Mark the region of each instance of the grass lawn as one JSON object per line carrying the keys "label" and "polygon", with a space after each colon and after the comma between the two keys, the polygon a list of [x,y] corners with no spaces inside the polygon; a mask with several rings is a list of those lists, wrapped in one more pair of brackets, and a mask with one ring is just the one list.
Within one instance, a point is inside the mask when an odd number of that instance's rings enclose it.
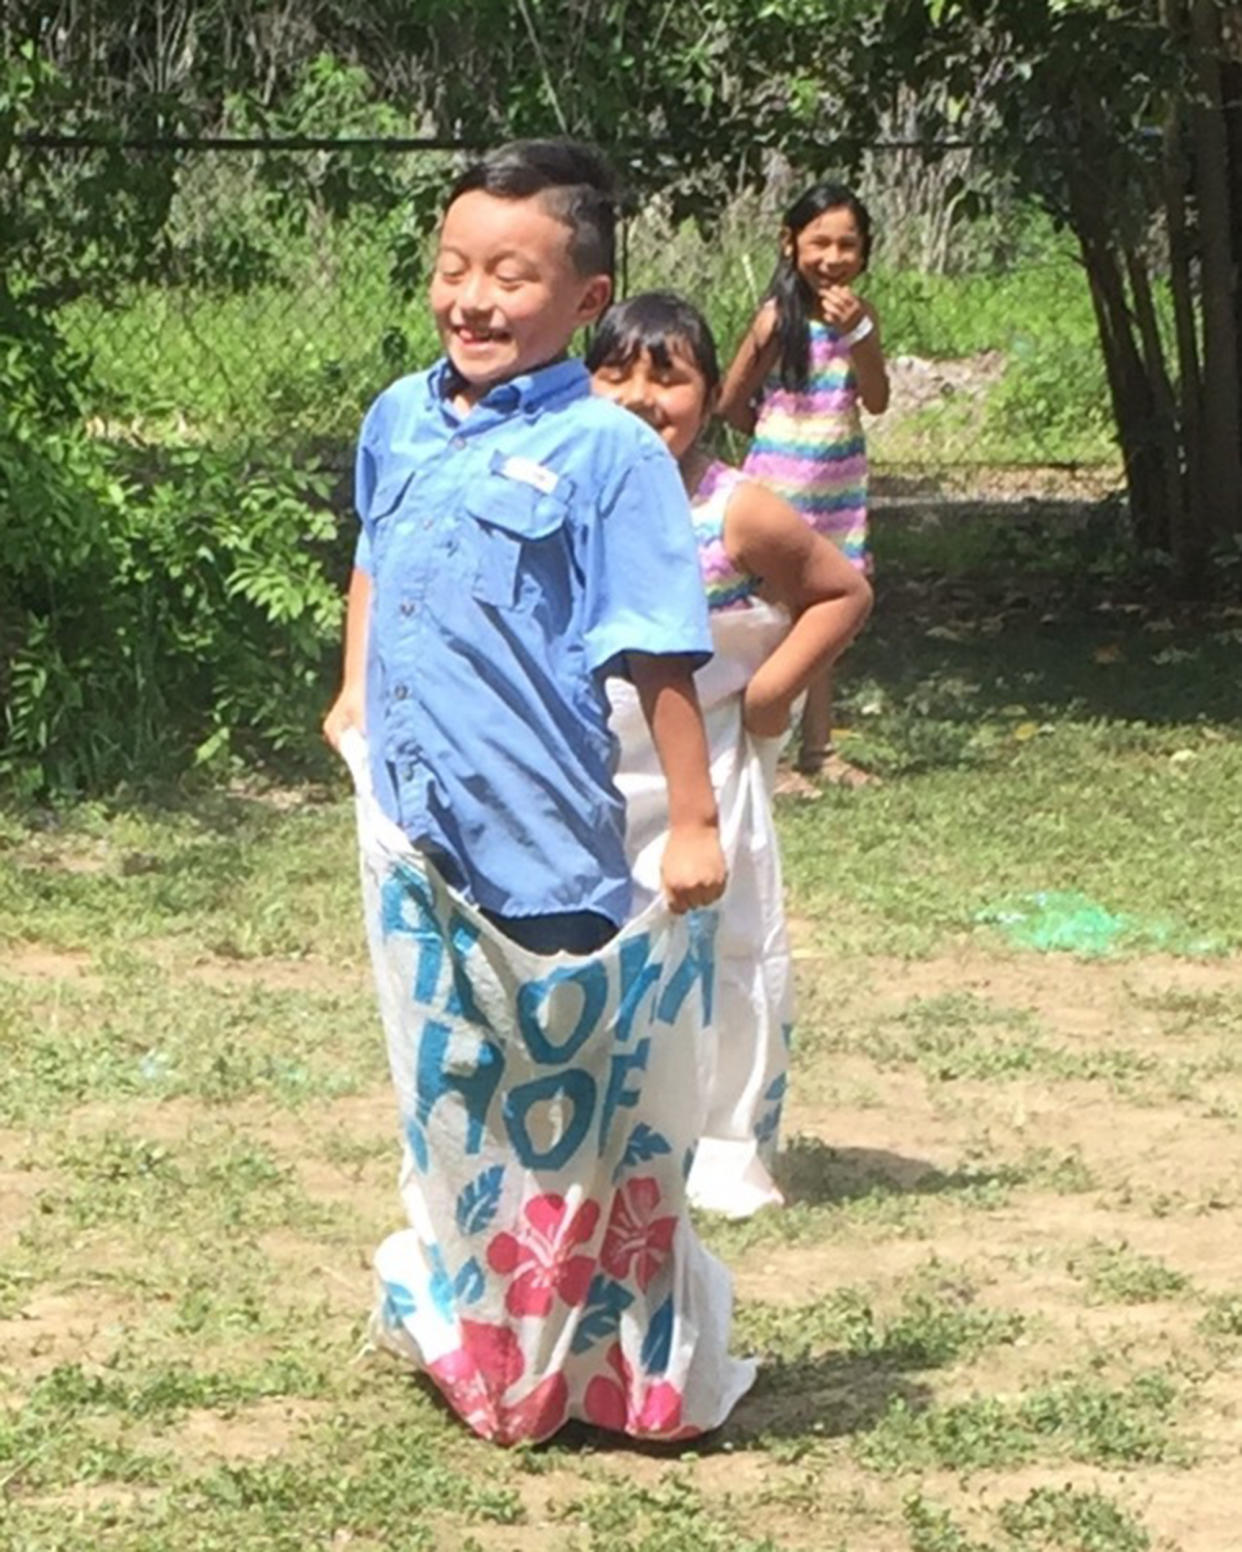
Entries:
{"label": "grass lawn", "polygon": [[882,787],[785,804],[782,817],[800,976],[800,1020],[786,1131],[789,1209],[707,1232],[737,1274],[739,1345],[765,1355],[759,1384],[721,1433],[690,1450],[639,1450],[589,1432],[509,1454],[475,1440],[396,1366],[360,1351],[373,1247],[398,1221],[396,1123],[365,961],[344,789],[209,792],[166,806],[0,816],[0,1545],[5,1552],[349,1549],[353,1552],[1145,1552],[1224,1552],[1237,1541],[1237,1462],[1242,1440],[1242,731],[1237,717],[1242,610],[1178,610],[1150,589],[1100,602],[1089,565],[1058,570],[1039,531],[1010,530],[1003,567],[927,530],[881,523],[881,594],[875,622],[842,673],[847,749],[886,775]]}

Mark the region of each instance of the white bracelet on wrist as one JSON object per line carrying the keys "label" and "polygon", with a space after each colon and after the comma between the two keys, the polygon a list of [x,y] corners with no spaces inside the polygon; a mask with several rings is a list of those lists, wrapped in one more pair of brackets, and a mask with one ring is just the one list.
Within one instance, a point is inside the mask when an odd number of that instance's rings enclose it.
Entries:
{"label": "white bracelet on wrist", "polygon": [[851,349],[874,331],[874,322],[869,315],[864,314],[860,322],[850,331],[841,336],[841,342],[847,349]]}

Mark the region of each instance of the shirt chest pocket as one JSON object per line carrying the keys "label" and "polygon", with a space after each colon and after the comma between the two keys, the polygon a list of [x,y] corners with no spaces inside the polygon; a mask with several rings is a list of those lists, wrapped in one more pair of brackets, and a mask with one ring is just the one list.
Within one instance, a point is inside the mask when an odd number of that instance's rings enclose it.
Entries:
{"label": "shirt chest pocket", "polygon": [[463,503],[466,516],[463,539],[471,589],[475,600],[499,609],[512,610],[523,605],[523,582],[529,575],[553,562],[563,551],[561,536],[569,509],[561,489],[563,479],[552,492],[493,470],[481,477],[465,495]]}
{"label": "shirt chest pocket", "polygon": [[369,503],[369,514],[372,554],[376,564],[384,558],[396,524],[397,516],[414,481],[413,470],[407,469],[389,472],[377,485]]}

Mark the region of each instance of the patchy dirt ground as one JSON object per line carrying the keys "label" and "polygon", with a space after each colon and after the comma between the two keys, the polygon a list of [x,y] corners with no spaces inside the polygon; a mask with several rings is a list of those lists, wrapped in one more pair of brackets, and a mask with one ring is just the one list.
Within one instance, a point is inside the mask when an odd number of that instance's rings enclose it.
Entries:
{"label": "patchy dirt ground", "polygon": [[[370,1290],[369,1249],[397,1219],[392,1099],[385,1083],[292,1105],[255,1095],[227,1102],[118,1093],[0,1133],[0,1373],[10,1410],[50,1386],[95,1399],[68,1409],[59,1445],[0,1470],[0,1489],[29,1516],[71,1511],[87,1527],[100,1514],[138,1534],[158,1483],[209,1483],[220,1470],[266,1472],[337,1456],[350,1429],[410,1407],[452,1455],[482,1463],[505,1498],[498,1520],[428,1511],[428,1545],[510,1552],[608,1543],[607,1512],[669,1521],[668,1493],[690,1493],[709,1547],[938,1552],[940,1548],[1160,1548],[1216,1552],[1240,1545],[1231,1508],[1242,1435],[1242,965],[1153,957],[1098,962],[982,951],[972,942],[929,960],[838,960],[814,922],[795,923],[803,1018],[786,1128],[788,1208],[743,1225],[707,1225],[708,1236],[736,1271],[740,1339],[767,1353],[764,1376],[720,1437],[681,1459],[597,1440],[556,1450],[524,1469],[469,1439],[381,1359],[359,1357]],[[242,994],[340,986],[324,966],[258,958],[238,965],[168,939],[138,949],[143,975]],[[109,974],[91,954],[32,945],[9,951],[2,972],[11,986],[71,984],[88,999]],[[1053,1428],[1038,1419],[1068,1395],[1081,1414]],[[1083,1539],[1107,1509],[1114,1539]],[[214,1168],[220,1184],[203,1193],[194,1180]],[[361,965],[348,983],[365,994]]]}

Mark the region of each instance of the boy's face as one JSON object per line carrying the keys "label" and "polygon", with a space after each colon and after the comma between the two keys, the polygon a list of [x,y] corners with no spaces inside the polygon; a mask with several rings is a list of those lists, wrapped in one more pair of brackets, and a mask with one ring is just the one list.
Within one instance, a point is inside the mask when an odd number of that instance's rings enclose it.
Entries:
{"label": "boy's face", "polygon": [[474,403],[496,384],[555,360],[565,352],[576,329],[596,319],[609,300],[612,285],[606,275],[582,276],[570,256],[571,229],[549,212],[539,195],[520,199],[502,198],[475,189],[455,199],[443,219],[429,299],[445,352],[465,385],[461,398]]}

